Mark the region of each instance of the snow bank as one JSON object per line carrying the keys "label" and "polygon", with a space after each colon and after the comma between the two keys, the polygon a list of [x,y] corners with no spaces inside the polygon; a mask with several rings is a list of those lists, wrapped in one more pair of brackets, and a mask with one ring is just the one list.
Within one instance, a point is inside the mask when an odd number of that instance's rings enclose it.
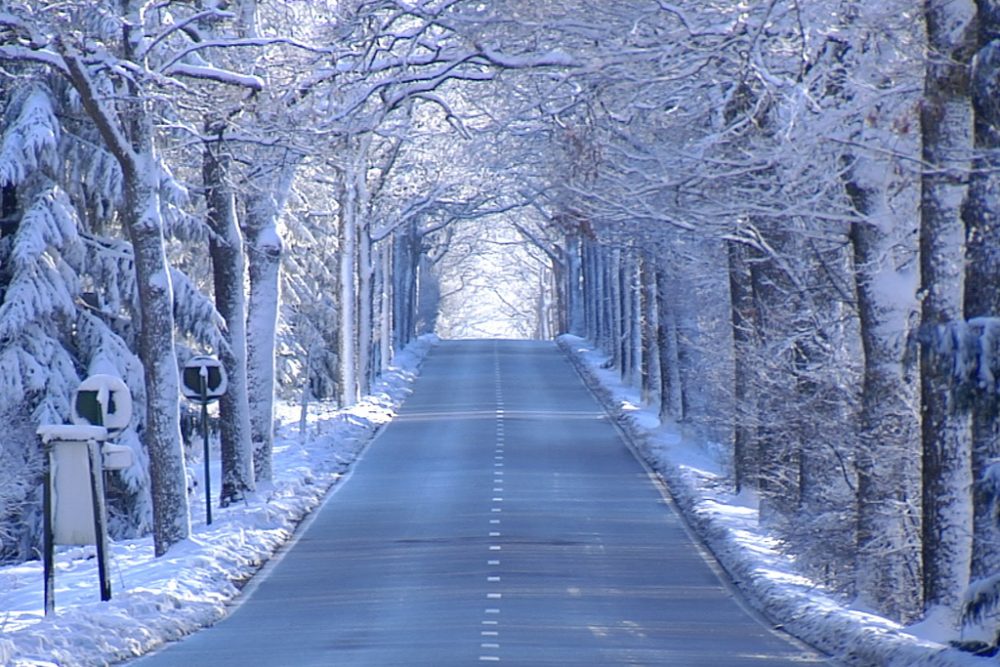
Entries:
{"label": "snow bank", "polygon": [[[195,524],[191,539],[172,548],[164,557],[154,558],[151,538],[112,544],[110,572],[114,592],[112,601],[100,603],[94,547],[63,548],[58,551],[55,595],[56,613],[47,619],[43,613],[43,575],[40,561],[0,568],[0,664],[9,667],[66,667],[103,665],[131,658],[220,620],[244,583],[292,536],[299,522],[320,502],[407,395],[418,366],[437,339],[425,336],[398,355],[393,368],[383,376],[372,395],[349,409],[339,411],[321,403],[312,405],[306,434],[298,434],[299,406],[278,405],[279,431],[274,450],[274,481],[258,490],[245,504],[214,511],[213,525]],[[202,520],[204,503],[194,494],[191,510],[196,520]]]}
{"label": "snow bank", "polygon": [[759,527],[755,500],[726,491],[723,468],[705,443],[688,440],[671,427],[661,427],[657,416],[636,406],[641,405],[636,389],[622,385],[616,373],[605,368],[608,358],[580,337],[562,336],[558,341],[590,387],[612,414],[639,454],[667,485],[673,501],[695,534],[712,553],[750,604],[774,624],[846,665],[880,667],[983,667],[994,662],[940,644],[920,639],[888,619],[846,607],[798,571],[792,558],[778,551],[778,542]]}

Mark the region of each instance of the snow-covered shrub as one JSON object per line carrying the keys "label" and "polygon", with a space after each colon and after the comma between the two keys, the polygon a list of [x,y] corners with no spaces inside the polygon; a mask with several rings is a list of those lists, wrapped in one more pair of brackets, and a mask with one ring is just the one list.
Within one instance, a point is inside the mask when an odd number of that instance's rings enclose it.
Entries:
{"label": "snow-covered shrub", "polygon": [[17,562],[37,556],[37,550],[41,542],[41,521],[40,504],[43,470],[43,455],[40,447],[32,446],[37,440],[34,424],[29,413],[30,405],[10,405],[0,416],[0,420],[5,436],[0,445],[0,563]]}

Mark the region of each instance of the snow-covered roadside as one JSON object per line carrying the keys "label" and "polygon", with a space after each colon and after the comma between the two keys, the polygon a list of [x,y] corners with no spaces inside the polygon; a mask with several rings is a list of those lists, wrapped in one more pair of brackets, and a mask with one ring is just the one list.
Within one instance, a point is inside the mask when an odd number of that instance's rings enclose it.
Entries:
{"label": "snow-covered roadside", "polygon": [[383,376],[372,394],[348,410],[336,410],[322,403],[311,404],[307,433],[300,437],[298,405],[278,405],[279,432],[274,445],[274,482],[259,490],[243,505],[213,510],[213,525],[204,525],[204,505],[195,493],[191,503],[195,522],[190,539],[173,547],[165,557],[153,558],[152,538],[113,543],[111,561],[113,600],[100,603],[93,547],[62,549],[57,553],[56,614],[46,619],[43,614],[43,579],[40,561],[0,568],[0,665],[7,667],[64,667],[104,665],[134,657],[220,619],[240,588],[292,535],[299,522],[318,505],[383,424],[388,422],[407,394],[420,364],[437,339],[424,336],[397,356],[393,368]]}
{"label": "snow-covered roadside", "polygon": [[587,341],[574,336],[561,336],[559,343],[597,396],[602,400],[650,467],[664,480],[677,507],[750,603],[777,626],[848,665],[879,667],[982,667],[992,663],[938,643],[922,640],[906,631],[902,626],[879,616],[850,609],[828,595],[816,583],[799,574],[793,560],[778,551],[776,541],[758,526],[755,504],[726,491],[722,466],[704,443],[688,440],[671,428],[661,427],[656,414],[642,409],[637,389],[623,385],[616,373],[603,367],[608,359]]}

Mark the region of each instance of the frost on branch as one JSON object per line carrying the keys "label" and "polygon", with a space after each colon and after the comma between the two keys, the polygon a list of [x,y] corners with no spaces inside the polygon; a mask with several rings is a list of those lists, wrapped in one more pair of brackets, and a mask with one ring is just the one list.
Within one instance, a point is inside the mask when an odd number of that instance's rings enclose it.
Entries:
{"label": "frost on branch", "polygon": [[85,205],[85,209],[92,218],[85,227],[91,230],[99,230],[113,217],[115,207],[121,204],[123,196],[123,184],[120,166],[113,156],[97,141],[96,136],[88,136],[81,131],[82,136],[66,133],[60,146],[62,156],[63,184],[72,199]]}
{"label": "frost on branch", "polygon": [[15,97],[8,114],[11,118],[2,121],[6,126],[0,146],[0,184],[20,184],[32,173],[44,167],[51,169],[55,161],[55,150],[60,138],[60,128],[52,107],[52,103],[48,89],[40,85],[32,85]]}
{"label": "frost on branch", "polygon": [[74,363],[62,339],[71,328],[64,325],[75,316],[75,299],[79,290],[79,280],[75,268],[84,255],[76,230],[76,216],[65,193],[54,186],[35,197],[30,207],[23,215],[16,234],[3,240],[0,246],[0,265],[4,266],[6,287],[0,310],[0,410],[11,409],[13,404],[32,403],[35,420],[59,422],[68,416],[68,399],[77,382]]}
{"label": "frost on branch", "polygon": [[1000,574],[972,582],[965,594],[963,605],[963,621],[967,626],[980,623],[988,619],[995,614],[1000,604]]}
{"label": "frost on branch", "polygon": [[0,309],[0,339],[9,340],[21,336],[26,328],[33,323],[46,323],[58,318],[71,316],[75,309],[74,299],[78,290],[78,279],[69,262],[82,258],[82,249],[77,233],[76,216],[67,198],[58,188],[53,188],[37,197],[22,219],[7,258],[14,269]]}
{"label": "frost on branch", "polygon": [[227,344],[222,332],[226,324],[210,299],[201,293],[184,273],[175,268],[171,272],[171,280],[174,291],[174,299],[175,323],[179,330],[191,336],[199,343],[219,351]]}

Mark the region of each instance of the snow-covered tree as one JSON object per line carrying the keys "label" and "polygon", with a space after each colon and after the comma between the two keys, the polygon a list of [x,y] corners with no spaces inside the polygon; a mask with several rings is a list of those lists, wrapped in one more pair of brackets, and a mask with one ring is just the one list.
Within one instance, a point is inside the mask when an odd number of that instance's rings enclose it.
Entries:
{"label": "snow-covered tree", "polygon": [[163,14],[149,15],[139,3],[129,3],[122,7],[67,4],[58,12],[39,13],[30,5],[16,5],[4,18],[0,58],[44,68],[70,83],[87,117],[120,171],[121,203],[115,212],[130,240],[138,307],[137,346],[144,369],[145,408],[144,439],[149,452],[154,534],[158,555],[189,534],[186,483],[178,415],[178,377],[174,346],[174,275],[166,261],[164,186],[170,183],[169,172],[159,158],[150,81],[213,80],[232,85],[260,87],[257,79],[206,66],[191,59],[197,51],[171,21],[161,22]]}
{"label": "snow-covered tree", "polygon": [[954,363],[949,325],[964,319],[964,228],[960,209],[968,193],[967,174],[974,145],[969,65],[976,48],[975,2],[929,2],[925,4],[928,58],[921,114],[924,162],[928,165],[922,174],[920,233],[921,323],[926,342],[923,347],[921,363],[923,468],[923,562],[925,605],[955,624],[962,593],[969,583],[973,532],[970,421],[968,413],[956,404],[951,369]]}

